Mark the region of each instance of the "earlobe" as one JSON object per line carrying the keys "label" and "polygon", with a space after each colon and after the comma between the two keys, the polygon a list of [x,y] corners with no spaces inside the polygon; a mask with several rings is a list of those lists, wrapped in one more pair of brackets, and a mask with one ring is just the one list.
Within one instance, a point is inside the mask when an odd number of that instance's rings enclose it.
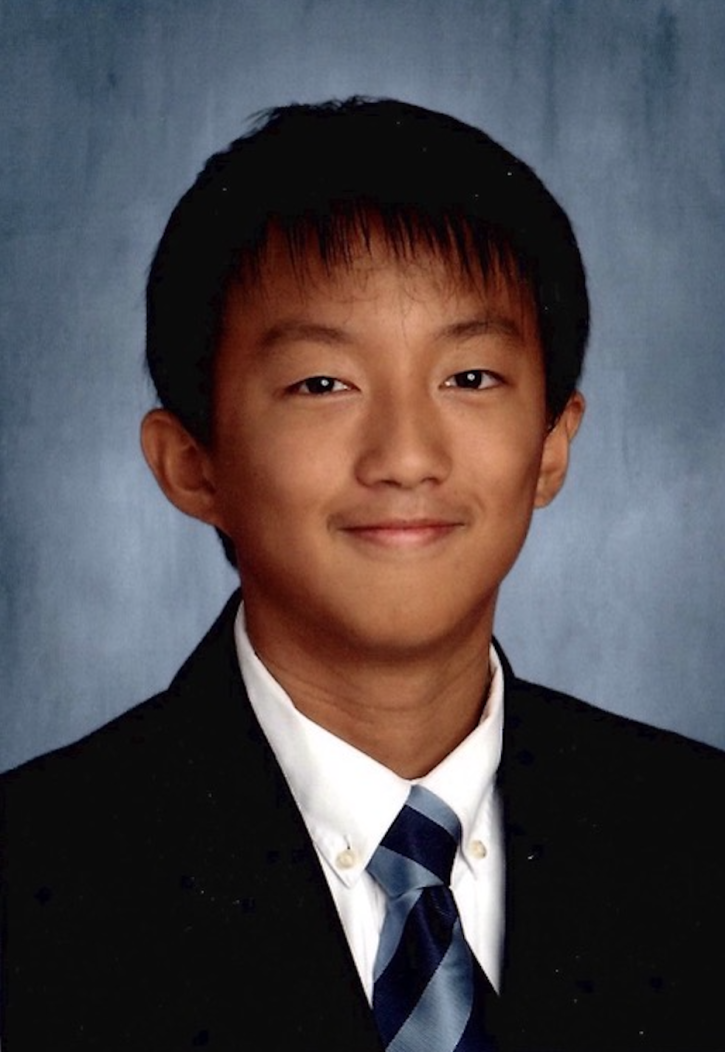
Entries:
{"label": "earlobe", "polygon": [[169,501],[183,512],[208,523],[215,524],[215,493],[210,469],[208,452],[203,445],[190,434],[175,415],[167,410],[154,409],[144,417],[141,428],[141,445],[146,460],[159,486]]}
{"label": "earlobe", "polygon": [[570,446],[578,430],[586,408],[584,396],[576,390],[571,396],[555,424],[546,437],[542,457],[534,504],[536,508],[546,507],[553,500],[563,486],[568,469]]}

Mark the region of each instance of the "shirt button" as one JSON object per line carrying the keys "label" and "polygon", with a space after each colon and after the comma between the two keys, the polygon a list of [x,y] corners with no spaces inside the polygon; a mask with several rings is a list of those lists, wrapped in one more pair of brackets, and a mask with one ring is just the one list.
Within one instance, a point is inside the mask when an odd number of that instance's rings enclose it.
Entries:
{"label": "shirt button", "polygon": [[487,849],[484,843],[478,839],[471,840],[470,851],[472,857],[479,860],[485,858],[487,854]]}
{"label": "shirt button", "polygon": [[348,848],[339,853],[336,858],[336,864],[338,868],[346,870],[352,868],[356,865],[357,859],[355,852],[352,849]]}

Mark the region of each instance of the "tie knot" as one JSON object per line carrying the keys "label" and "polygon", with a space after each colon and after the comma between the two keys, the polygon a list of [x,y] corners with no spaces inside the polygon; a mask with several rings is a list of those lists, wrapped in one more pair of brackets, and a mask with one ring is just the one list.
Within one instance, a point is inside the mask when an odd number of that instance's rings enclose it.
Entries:
{"label": "tie knot", "polygon": [[384,836],[369,863],[368,870],[391,898],[412,890],[434,885],[449,885],[453,863],[461,835],[460,824],[456,815],[439,797],[420,786],[413,786],[405,804]]}

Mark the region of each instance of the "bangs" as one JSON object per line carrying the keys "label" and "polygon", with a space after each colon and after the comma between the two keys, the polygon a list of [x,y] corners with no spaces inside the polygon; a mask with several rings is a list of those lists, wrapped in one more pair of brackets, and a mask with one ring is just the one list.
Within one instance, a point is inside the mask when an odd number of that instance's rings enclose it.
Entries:
{"label": "bangs", "polygon": [[287,256],[301,284],[308,278],[312,260],[321,263],[324,272],[331,276],[335,271],[351,269],[361,253],[372,254],[374,248],[384,247],[393,261],[403,264],[418,263],[428,255],[443,263],[453,282],[485,288],[502,283],[517,288],[526,295],[534,293],[531,269],[504,232],[487,224],[473,222],[461,212],[451,209],[434,212],[403,204],[385,207],[376,202],[357,201],[349,202],[333,202],[324,210],[287,215],[271,214],[251,242],[247,242],[237,256],[231,277],[233,282],[251,289],[263,283],[271,246],[279,247]]}

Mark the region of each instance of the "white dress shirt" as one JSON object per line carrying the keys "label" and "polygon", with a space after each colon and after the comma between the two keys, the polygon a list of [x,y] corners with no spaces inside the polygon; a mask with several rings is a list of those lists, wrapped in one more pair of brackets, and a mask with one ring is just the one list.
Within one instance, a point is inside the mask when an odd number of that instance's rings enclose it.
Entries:
{"label": "white dress shirt", "polygon": [[[412,783],[304,716],[255,654],[246,631],[242,604],[235,621],[235,639],[240,668],[253,709],[283,771],[314,843],[366,994],[372,1000],[373,968],[386,907],[386,894],[365,870],[370,858],[406,800]],[[430,773],[415,781],[441,797],[457,814],[462,826],[462,842],[454,862],[451,885],[466,938],[495,988],[499,985],[504,924],[504,864],[502,822],[495,780],[501,754],[503,722],[503,673],[493,646],[490,651],[491,685],[480,722],[473,732]]]}

